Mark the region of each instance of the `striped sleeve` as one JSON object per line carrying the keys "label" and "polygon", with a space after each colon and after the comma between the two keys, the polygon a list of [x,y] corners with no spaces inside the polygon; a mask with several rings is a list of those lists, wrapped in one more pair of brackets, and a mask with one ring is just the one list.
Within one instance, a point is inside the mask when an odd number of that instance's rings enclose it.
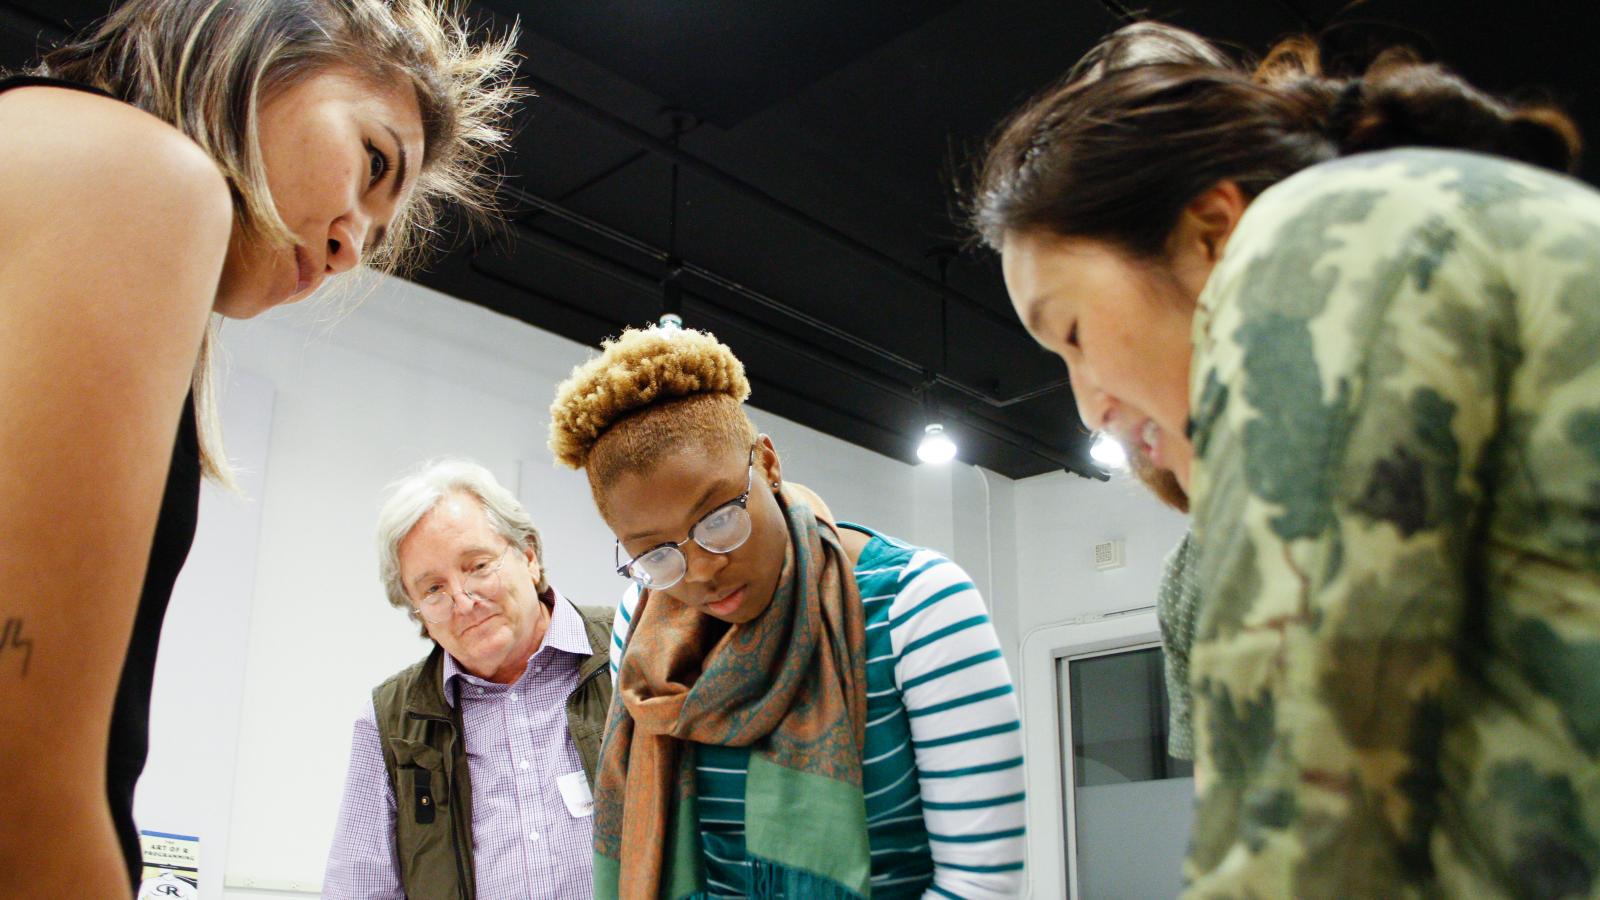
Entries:
{"label": "striped sleeve", "polygon": [[612,644],[609,655],[609,666],[614,690],[620,669],[620,664],[628,635],[632,617],[640,596],[640,590],[636,584],[630,582],[623,595],[614,615],[611,637]]}
{"label": "striped sleeve", "polygon": [[1017,897],[1022,890],[1024,841],[1024,775],[1019,714],[1012,681],[981,596],[964,570],[935,551],[917,550],[903,569],[889,612],[890,641],[897,659],[895,677],[909,720],[922,798],[923,816],[935,869],[929,897],[990,898]]}

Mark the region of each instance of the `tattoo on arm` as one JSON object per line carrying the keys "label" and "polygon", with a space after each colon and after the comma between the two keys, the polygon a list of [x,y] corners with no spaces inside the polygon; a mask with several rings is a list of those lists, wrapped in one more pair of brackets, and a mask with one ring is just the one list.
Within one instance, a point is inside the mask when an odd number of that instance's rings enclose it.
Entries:
{"label": "tattoo on arm", "polygon": [[33,640],[22,636],[24,621],[20,618],[8,618],[0,630],[0,659],[4,657],[8,651],[22,655],[21,676],[25,678],[28,673],[33,644]]}

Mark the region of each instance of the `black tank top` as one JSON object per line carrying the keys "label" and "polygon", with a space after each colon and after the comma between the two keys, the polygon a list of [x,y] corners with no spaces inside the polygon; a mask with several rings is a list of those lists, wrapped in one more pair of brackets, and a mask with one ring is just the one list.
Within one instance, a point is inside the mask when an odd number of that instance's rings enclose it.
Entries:
{"label": "black tank top", "polygon": [[[191,547],[197,523],[201,470],[195,413],[192,394],[185,400],[139,603],[113,709],[107,764],[107,780],[110,808],[132,883],[137,888],[142,863],[137,831],[133,818],[133,793],[148,756],[148,722],[152,682],[162,624],[174,583]],[[0,79],[0,91],[29,86],[63,87],[108,96],[104,91],[78,84],[33,76],[16,76]]]}

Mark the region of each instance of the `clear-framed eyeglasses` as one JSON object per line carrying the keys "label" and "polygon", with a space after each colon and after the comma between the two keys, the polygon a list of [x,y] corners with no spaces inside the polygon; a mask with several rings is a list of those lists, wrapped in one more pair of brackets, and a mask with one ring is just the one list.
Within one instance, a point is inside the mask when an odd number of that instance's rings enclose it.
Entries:
{"label": "clear-framed eyeglasses", "polygon": [[695,523],[684,540],[658,544],[625,562],[621,562],[622,546],[618,540],[614,553],[619,564],[616,571],[645,588],[659,590],[670,588],[683,578],[687,569],[687,560],[681,548],[691,541],[711,553],[726,554],[740,547],[751,536],[752,526],[747,507],[753,483],[755,445],[751,447],[746,489],[738,497],[713,509]]}
{"label": "clear-framed eyeglasses", "polygon": [[[509,544],[498,556],[475,563],[461,577],[459,590],[470,600],[485,601],[498,597],[503,587],[500,577],[508,552],[514,548]],[[428,622],[438,624],[448,620],[452,613],[454,591],[442,580],[430,582],[415,610]]]}

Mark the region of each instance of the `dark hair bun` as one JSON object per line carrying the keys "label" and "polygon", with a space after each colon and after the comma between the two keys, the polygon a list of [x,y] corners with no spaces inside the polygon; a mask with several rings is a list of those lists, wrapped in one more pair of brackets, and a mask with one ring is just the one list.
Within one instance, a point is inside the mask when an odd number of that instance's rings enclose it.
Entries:
{"label": "dark hair bun", "polygon": [[1553,105],[1503,102],[1403,47],[1377,48],[1375,42],[1334,58],[1342,77],[1328,76],[1317,40],[1302,35],[1281,43],[1251,72],[1194,34],[1153,22],[1120,28],[1090,51],[1063,82],[1051,87],[1016,112],[996,133],[979,169],[968,206],[973,229],[991,248],[1000,249],[1009,234],[1040,230],[1067,237],[1091,236],[1138,258],[1160,258],[1187,202],[1221,181],[1232,181],[1248,199],[1299,171],[1342,155],[1405,146],[1453,148],[1503,156],[1567,172],[1575,168],[1580,145],[1576,124]]}
{"label": "dark hair bun", "polygon": [[1561,171],[1572,171],[1580,148],[1577,128],[1569,117],[1550,107],[1513,108],[1487,95],[1439,65],[1409,63],[1378,68],[1362,78],[1364,101],[1350,133],[1341,143],[1341,153],[1410,145],[1451,147],[1496,154]]}
{"label": "dark hair bun", "polygon": [[1549,107],[1535,106],[1521,109],[1512,114],[1509,121],[1502,152],[1508,156],[1534,164],[1561,171],[1574,172],[1578,166],[1582,145],[1580,133],[1574,122],[1561,111]]}
{"label": "dark hair bun", "polygon": [[1295,36],[1278,44],[1255,70],[1254,79],[1295,97],[1305,105],[1307,128],[1320,131],[1338,146],[1341,155],[1406,146],[1431,146],[1471,150],[1498,155],[1565,172],[1575,171],[1581,147],[1579,131],[1572,119],[1550,104],[1507,104],[1478,89],[1441,65],[1425,62],[1405,47],[1391,47],[1378,55],[1360,78],[1341,80],[1324,78],[1315,41]]}

